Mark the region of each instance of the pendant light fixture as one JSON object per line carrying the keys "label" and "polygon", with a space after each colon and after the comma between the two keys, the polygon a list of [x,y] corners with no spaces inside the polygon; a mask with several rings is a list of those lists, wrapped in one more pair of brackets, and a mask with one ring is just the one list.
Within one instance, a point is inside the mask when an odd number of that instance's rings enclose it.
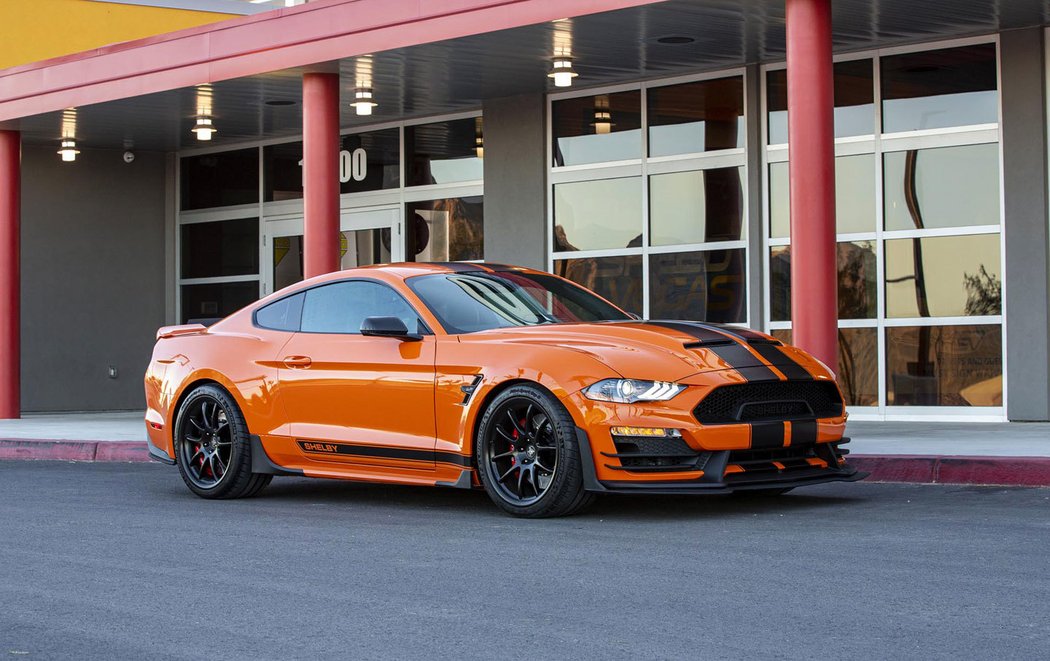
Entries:
{"label": "pendant light fixture", "polygon": [[196,103],[197,111],[194,125],[190,132],[194,133],[198,141],[210,141],[215,133],[217,133],[217,129],[214,123],[213,112],[213,90],[210,84],[202,84],[197,86],[197,94]]}
{"label": "pendant light fixture", "polygon": [[74,107],[63,110],[61,124],[61,134],[60,149],[56,152],[60,155],[62,162],[74,162],[79,152],[76,147],[77,115],[77,111]]}
{"label": "pendant light fixture", "polygon": [[552,62],[552,68],[548,74],[548,78],[552,78],[556,87],[570,87],[573,79],[579,75],[573,67],[572,58],[564,55],[555,57]]}
{"label": "pendant light fixture", "polygon": [[484,159],[483,120],[481,116],[475,119],[475,153],[477,158]]}
{"label": "pendant light fixture", "polygon": [[603,135],[610,133],[614,125],[612,119],[611,111],[609,107],[609,95],[599,95],[595,97],[595,107],[593,113],[593,120],[590,125],[594,128],[595,134]]}
{"label": "pendant light fixture", "polygon": [[373,99],[373,89],[370,87],[357,87],[354,92],[354,101],[350,105],[354,108],[357,115],[362,116],[368,116],[372,114],[372,109],[378,105]]}
{"label": "pendant light fixture", "polygon": [[202,141],[209,141],[212,139],[212,135],[218,131],[214,126],[212,118],[205,116],[198,116],[196,120],[195,125],[191,130],[196,136],[197,140]]}
{"label": "pendant light fixture", "polygon": [[373,79],[373,60],[372,55],[363,55],[355,60],[355,80],[354,101],[350,104],[358,116],[371,116],[373,109],[379,104],[374,100]]}
{"label": "pendant light fixture", "polygon": [[60,155],[63,162],[72,162],[76,160],[76,155],[80,153],[76,148],[76,142],[72,139],[66,139],[61,141],[61,146],[57,153]]}
{"label": "pendant light fixture", "polygon": [[552,66],[547,76],[553,80],[555,87],[565,88],[570,87],[574,78],[578,75],[573,66],[572,45],[573,45],[572,24],[571,20],[566,18],[553,21],[552,46]]}

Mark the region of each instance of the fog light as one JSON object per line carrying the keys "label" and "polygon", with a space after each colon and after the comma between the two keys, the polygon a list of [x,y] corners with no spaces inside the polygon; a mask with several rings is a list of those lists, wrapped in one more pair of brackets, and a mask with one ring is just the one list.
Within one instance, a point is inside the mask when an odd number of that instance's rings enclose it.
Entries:
{"label": "fog light", "polygon": [[627,426],[617,426],[611,428],[611,434],[615,436],[650,437],[681,437],[681,432],[677,429],[654,428]]}

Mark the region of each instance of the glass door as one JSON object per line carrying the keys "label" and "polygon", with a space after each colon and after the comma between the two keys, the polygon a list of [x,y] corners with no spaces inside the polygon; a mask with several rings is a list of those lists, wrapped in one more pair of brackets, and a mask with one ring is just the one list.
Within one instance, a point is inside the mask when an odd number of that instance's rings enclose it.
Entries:
{"label": "glass door", "polygon": [[[403,261],[403,241],[400,225],[400,210],[396,207],[346,211],[341,214],[339,240],[340,269],[347,269],[374,264]],[[270,220],[265,223],[264,236],[264,251],[269,257],[264,286],[266,295],[303,280],[304,268],[303,218],[299,217],[283,220]]]}

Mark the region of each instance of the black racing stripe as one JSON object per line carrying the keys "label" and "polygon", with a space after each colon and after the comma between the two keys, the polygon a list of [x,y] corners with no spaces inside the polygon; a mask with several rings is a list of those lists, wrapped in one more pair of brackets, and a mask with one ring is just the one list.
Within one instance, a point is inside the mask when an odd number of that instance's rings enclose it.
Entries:
{"label": "black racing stripe", "polygon": [[431,264],[449,269],[449,270],[457,273],[472,272],[485,272],[486,270],[479,265],[474,263],[452,262],[431,262]]}
{"label": "black racing stripe", "polygon": [[803,421],[791,421],[791,429],[790,444],[793,446],[811,444],[816,442],[817,438],[818,425],[815,420]]}
{"label": "black racing stripe", "polygon": [[749,382],[758,381],[781,381],[780,377],[777,375],[765,365],[761,365],[754,367],[739,367],[735,368],[737,372]]}
{"label": "black racing stripe", "polygon": [[340,455],[373,457],[419,461],[449,463],[468,467],[472,464],[470,457],[449,452],[440,452],[391,447],[372,446],[330,442],[326,441],[312,441],[296,440],[302,451],[314,455]]}
{"label": "black racing stripe", "polygon": [[[743,345],[726,334],[699,324],[671,321],[650,321],[646,323],[683,332],[697,338],[706,348],[714,353],[749,381],[779,380],[778,376]],[[727,338],[730,343],[726,343]]]}
{"label": "black racing stripe", "polygon": [[751,449],[762,449],[781,448],[784,444],[784,422],[760,422],[751,424]]}
{"label": "black racing stripe", "polygon": [[761,340],[768,341],[768,338],[764,335],[747,328],[740,327],[717,323],[707,322],[694,322],[701,326],[709,328],[745,341],[756,340]]}
{"label": "black racing stripe", "polygon": [[752,342],[751,347],[781,372],[790,380],[813,380],[812,375],[803,367],[781,349],[780,346],[767,342]]}
{"label": "black racing stripe", "polygon": [[701,342],[723,343],[728,339],[725,334],[719,332],[686,322],[676,321],[657,321],[646,321],[638,323],[657,326],[674,330],[687,334],[695,338]]}

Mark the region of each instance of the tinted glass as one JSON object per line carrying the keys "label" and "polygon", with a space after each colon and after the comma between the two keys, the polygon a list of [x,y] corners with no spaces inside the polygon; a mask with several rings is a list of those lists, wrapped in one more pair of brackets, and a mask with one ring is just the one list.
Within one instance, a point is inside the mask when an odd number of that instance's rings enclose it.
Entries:
{"label": "tinted glass", "polygon": [[894,152],[884,154],[884,204],[885,226],[887,230],[905,230],[982,225],[996,225],[1000,224],[999,144],[987,144]]}
{"label": "tinted glass", "polygon": [[910,317],[996,315],[1001,314],[1001,301],[1000,234],[889,240],[885,245],[886,297],[887,317]]}
{"label": "tinted glass", "polygon": [[411,203],[406,205],[407,235],[406,261],[459,261],[483,259],[484,237],[484,208],[482,195]]}
{"label": "tinted glass", "polygon": [[437,317],[446,331],[452,334],[467,333],[499,328],[557,323],[569,323],[627,319],[626,314],[588,292],[552,276],[511,272],[490,273],[473,272],[422,276],[407,280],[410,287]]}
{"label": "tinted glass", "polygon": [[259,244],[258,219],[247,219],[187,224],[181,225],[181,278],[197,278],[257,274],[259,270]]}
{"label": "tinted glass", "polygon": [[[873,241],[854,241],[837,243],[838,291],[838,319],[874,319],[877,311],[877,278],[875,245]],[[771,247],[770,266],[770,313],[772,321],[786,321],[791,319],[790,246]]]}
{"label": "tinted glass", "polygon": [[640,255],[557,260],[554,264],[556,274],[578,283],[630,313],[641,315],[643,310],[642,273],[642,259]]}
{"label": "tinted glass", "polygon": [[278,291],[283,288],[304,280],[303,261],[303,236],[298,236],[277,237],[273,238],[273,274],[274,290]]}
{"label": "tinted glass", "polygon": [[650,255],[650,319],[686,319],[730,323],[747,321],[747,307],[745,250],[738,249]]}
{"label": "tinted glass", "polygon": [[616,93],[561,100],[552,102],[553,166],[562,166],[635,159],[642,157],[640,90]]}
{"label": "tinted glass", "polygon": [[[399,130],[394,128],[376,131],[346,135],[341,138],[340,165],[340,190],[342,194],[397,188],[400,184],[399,145]],[[303,157],[302,142],[264,146],[264,202],[303,198],[301,161]]]}
{"label": "tinted glass", "polygon": [[406,178],[409,186],[440,184],[456,182],[483,180],[483,161],[478,155],[477,139],[482,136],[482,122],[479,117],[405,127]]}
{"label": "tinted glass", "polygon": [[[850,155],[835,158],[836,174],[836,229],[838,234],[874,232],[876,224],[875,179],[875,158],[873,154]],[[770,232],[773,238],[789,237],[790,228],[790,201],[788,163],[780,162],[769,165]]]}
{"label": "tinted glass", "polygon": [[743,237],[743,168],[718,168],[708,170],[656,175],[650,176],[650,243],[657,246],[718,241],[739,240]]}
{"label": "tinted glass", "polygon": [[421,322],[412,307],[391,287],[378,283],[366,281],[344,281],[307,290],[303,305],[301,326],[302,332],[356,334],[360,334],[361,325],[366,318],[376,316],[398,317],[410,332],[419,328]]}
{"label": "tinted glass", "polygon": [[633,247],[641,247],[643,214],[642,199],[642,181],[640,177],[631,177],[560,184],[554,185],[554,252],[565,251]]}
{"label": "tinted glass", "polygon": [[[839,328],[838,333],[839,352],[838,357],[837,381],[848,406],[879,406],[877,328]],[[792,332],[789,328],[770,332],[773,336],[788,344],[792,344]]]}
{"label": "tinted glass", "polygon": [[649,155],[654,157],[743,147],[745,138],[743,90],[743,77],[737,77],[651,88],[647,92],[649,135]]}
{"label": "tinted glass", "polygon": [[301,314],[305,295],[301,293],[280,300],[257,310],[255,314],[255,323],[259,326],[269,329],[294,332],[299,330]]}
{"label": "tinted glass", "polygon": [[884,57],[880,64],[881,72],[883,132],[888,133],[998,122],[998,109],[996,48],[994,43],[972,46]]}
{"label": "tinted glass", "polygon": [[1002,349],[1002,334],[1000,325],[966,325],[960,326],[892,327],[886,329],[887,375],[887,404],[892,405],[937,406],[1001,406],[1003,390]]}
{"label": "tinted glass", "polygon": [[181,286],[182,323],[192,323],[223,318],[253,302],[259,298],[259,284],[255,280],[245,282],[197,284]]}
{"label": "tinted glass", "polygon": [[259,202],[259,172],[258,149],[252,148],[182,158],[180,184],[182,210],[188,210],[246,204],[255,204]]}
{"label": "tinted glass", "polygon": [[[874,134],[874,114],[873,65],[871,59],[834,63],[834,129],[836,138]],[[782,144],[788,142],[786,70],[767,71],[768,144]]]}

